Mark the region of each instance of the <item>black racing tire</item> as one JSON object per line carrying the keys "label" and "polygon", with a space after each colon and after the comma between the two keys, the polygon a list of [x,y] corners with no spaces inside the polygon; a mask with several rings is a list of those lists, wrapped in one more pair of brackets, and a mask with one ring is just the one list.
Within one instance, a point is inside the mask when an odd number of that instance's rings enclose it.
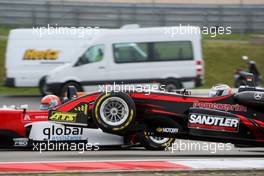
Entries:
{"label": "black racing tire", "polygon": [[126,130],[130,128],[134,121],[136,114],[136,107],[134,102],[130,96],[128,94],[120,92],[112,92],[108,93],[104,93],[100,95],[97,99],[94,104],[93,113],[93,117],[98,126],[104,131],[107,132],[111,133],[115,133],[117,134]]}
{"label": "black racing tire", "polygon": [[160,137],[148,136],[146,132],[139,132],[138,131],[137,136],[139,142],[145,149],[150,150],[158,150],[156,151],[164,150],[168,147],[169,147],[175,142],[175,138],[166,138]]}
{"label": "black racing tire", "polygon": [[50,93],[47,91],[46,76],[45,76],[41,78],[39,84],[39,89],[42,96],[48,95]]}
{"label": "black racing tire", "polygon": [[68,82],[66,82],[61,88],[61,92],[59,96],[63,98],[63,96],[64,98],[66,94],[69,86],[74,86],[76,88],[77,92],[83,92],[83,88],[82,87],[79,83],[72,81]]}
{"label": "black racing tire", "polygon": [[164,88],[166,92],[175,92],[175,90],[183,88],[182,84],[178,81],[167,81],[164,83],[165,87]]}

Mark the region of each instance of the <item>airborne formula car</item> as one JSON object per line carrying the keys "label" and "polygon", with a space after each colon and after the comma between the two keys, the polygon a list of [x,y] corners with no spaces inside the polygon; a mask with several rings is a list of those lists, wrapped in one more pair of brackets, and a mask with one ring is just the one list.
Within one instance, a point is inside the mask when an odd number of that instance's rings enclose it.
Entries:
{"label": "airborne formula car", "polygon": [[[55,142],[67,143],[76,142],[86,142],[93,145],[102,146],[113,146],[117,147],[124,146],[128,147],[138,143],[137,137],[130,135],[125,138],[122,136],[103,132],[103,131],[96,126],[91,125],[87,128],[73,126],[73,127],[48,121],[48,110],[27,110],[27,106],[22,105],[21,107],[7,107],[0,108],[0,147],[9,147],[13,146],[18,147],[32,147],[34,143]],[[151,141],[157,149],[162,149],[166,146],[168,142],[172,142],[172,140],[168,138],[151,138]],[[74,108],[79,114],[82,113],[86,114],[86,112],[90,111],[86,105],[82,105]]]}
{"label": "airborne formula car", "polygon": [[[159,92],[153,92],[149,94],[142,92],[100,92],[94,93],[69,101],[56,109],[49,112],[49,120],[54,122],[72,126],[81,126],[85,128],[89,128],[93,126],[97,126],[105,132],[123,136],[137,135],[141,144],[147,148],[152,149],[156,147],[150,140],[151,138],[170,139],[165,145],[170,145],[175,138],[218,142],[231,143],[239,145],[256,146],[264,146],[264,89],[248,86],[239,88],[237,93],[224,96],[210,97],[198,97],[182,94]],[[88,106],[86,112],[81,108]]]}

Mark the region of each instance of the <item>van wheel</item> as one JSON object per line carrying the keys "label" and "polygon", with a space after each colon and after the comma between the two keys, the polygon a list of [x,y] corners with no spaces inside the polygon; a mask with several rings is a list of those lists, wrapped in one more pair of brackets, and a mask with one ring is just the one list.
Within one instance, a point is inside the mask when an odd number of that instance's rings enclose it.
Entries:
{"label": "van wheel", "polygon": [[83,89],[79,83],[75,82],[68,82],[64,84],[61,89],[61,93],[60,96],[62,97],[66,97],[64,96],[68,93],[67,92],[69,86],[74,86],[76,88],[77,92],[83,92]]}
{"label": "van wheel", "polygon": [[149,136],[145,133],[147,132],[139,132],[137,135],[139,143],[146,149],[149,150],[163,150],[170,146],[175,142],[175,138],[167,138],[161,137]]}
{"label": "van wheel", "polygon": [[180,82],[176,81],[167,81],[169,82],[165,82],[165,89],[164,87],[165,91],[170,92],[174,92],[178,89],[181,89],[182,88],[182,84]]}
{"label": "van wheel", "polygon": [[39,89],[42,96],[44,96],[50,93],[47,91],[46,76],[44,77],[42,77],[39,83]]}
{"label": "van wheel", "polygon": [[103,131],[113,133],[118,133],[123,131],[129,128],[132,124],[135,118],[136,109],[135,104],[131,97],[128,95],[124,93],[120,92],[116,93],[117,92],[112,92],[110,93],[104,93],[98,97],[96,101],[95,102],[93,112],[93,116],[98,125]]}

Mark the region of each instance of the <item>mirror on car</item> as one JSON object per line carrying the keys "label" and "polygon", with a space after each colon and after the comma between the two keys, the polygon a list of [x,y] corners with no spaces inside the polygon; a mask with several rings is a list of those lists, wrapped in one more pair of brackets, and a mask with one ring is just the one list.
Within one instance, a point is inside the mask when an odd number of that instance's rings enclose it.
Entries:
{"label": "mirror on car", "polygon": [[67,98],[70,100],[77,98],[77,90],[75,86],[68,86],[67,93]]}

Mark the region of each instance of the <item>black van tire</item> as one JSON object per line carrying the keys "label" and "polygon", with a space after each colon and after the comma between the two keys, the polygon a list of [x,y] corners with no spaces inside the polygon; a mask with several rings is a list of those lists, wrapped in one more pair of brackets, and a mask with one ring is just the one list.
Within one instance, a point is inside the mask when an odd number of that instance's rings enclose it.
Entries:
{"label": "black van tire", "polygon": [[97,99],[94,104],[93,115],[94,120],[103,131],[111,133],[119,133],[124,131],[128,129],[133,124],[136,114],[136,107],[134,102],[130,96],[128,94],[120,92],[112,92],[108,93],[102,93]]}
{"label": "black van tire", "polygon": [[165,81],[164,84],[165,86],[164,87],[165,91],[170,92],[175,92],[175,90],[183,88],[182,84],[180,84],[182,83],[176,80],[167,80],[169,81]]}
{"label": "black van tire", "polygon": [[45,76],[41,78],[39,82],[39,89],[42,96],[48,95],[50,93],[47,91],[46,76]]}

